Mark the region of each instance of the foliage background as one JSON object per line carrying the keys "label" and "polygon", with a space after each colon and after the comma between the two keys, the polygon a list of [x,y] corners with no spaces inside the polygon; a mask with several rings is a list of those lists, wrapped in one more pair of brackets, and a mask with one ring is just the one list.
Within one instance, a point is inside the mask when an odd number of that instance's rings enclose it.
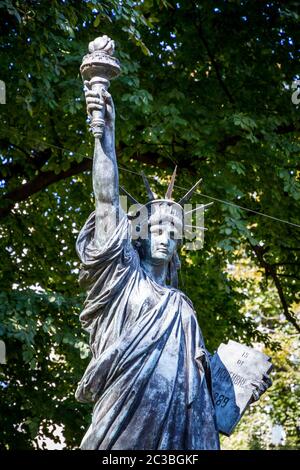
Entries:
{"label": "foliage background", "polygon": [[90,171],[93,142],[88,132],[79,66],[89,41],[105,33],[116,41],[116,53],[122,64],[122,76],[110,85],[117,111],[117,132],[116,141],[121,183],[139,199],[146,197],[140,180],[133,172],[145,171],[157,192],[162,193],[167,177],[178,163],[177,196],[202,176],[204,182],[193,202],[204,203],[214,198],[215,203],[206,216],[207,231],[203,251],[183,252],[181,287],[193,300],[208,348],[212,351],[229,338],[262,348],[272,356],[275,366],[273,387],[264,399],[250,409],[234,435],[223,440],[223,448],[273,448],[270,430],[274,424],[283,425],[286,436],[277,449],[299,447],[299,324],[299,288],[300,242],[299,221],[299,106],[291,102],[293,80],[299,79],[299,3],[294,1],[186,0],[106,0],[62,0],[19,1],[1,0],[0,79],[6,83],[6,105],[0,105],[1,119],[0,135],[1,247],[0,339],[6,342],[7,364],[0,366],[0,449],[44,448],[46,436],[59,442],[56,425],[62,429],[66,448],[76,448],[90,420],[90,407],[75,402],[74,391],[88,361],[87,337],[80,328],[78,317],[84,297],[77,284],[78,262],[74,246],[78,231],[93,208]]}

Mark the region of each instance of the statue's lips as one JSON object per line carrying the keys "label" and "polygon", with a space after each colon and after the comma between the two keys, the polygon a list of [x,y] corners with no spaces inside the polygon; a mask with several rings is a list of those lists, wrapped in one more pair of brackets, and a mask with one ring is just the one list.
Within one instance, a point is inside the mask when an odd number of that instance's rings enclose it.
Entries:
{"label": "statue's lips", "polygon": [[158,248],[158,251],[165,254],[168,254],[168,249],[164,248]]}

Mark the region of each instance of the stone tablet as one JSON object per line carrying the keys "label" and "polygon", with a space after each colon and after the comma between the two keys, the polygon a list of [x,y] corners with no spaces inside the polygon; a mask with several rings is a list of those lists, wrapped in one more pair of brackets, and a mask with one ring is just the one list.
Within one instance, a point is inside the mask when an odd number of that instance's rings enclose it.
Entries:
{"label": "stone tablet", "polygon": [[242,416],[248,406],[252,402],[253,392],[255,387],[250,383],[253,381],[262,381],[263,374],[267,374],[272,370],[272,365],[268,356],[254,349],[231,340],[226,344],[221,344],[216,352],[213,356],[211,362],[213,390],[218,428],[220,432],[228,436],[232,433]]}

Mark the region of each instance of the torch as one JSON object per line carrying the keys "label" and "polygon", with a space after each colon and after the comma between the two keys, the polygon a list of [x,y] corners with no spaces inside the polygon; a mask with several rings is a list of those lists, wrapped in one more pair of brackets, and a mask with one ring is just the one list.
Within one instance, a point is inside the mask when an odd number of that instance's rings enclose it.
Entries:
{"label": "torch", "polygon": [[[102,91],[108,89],[111,79],[118,76],[121,70],[119,60],[113,57],[114,49],[114,41],[109,38],[108,36],[104,35],[89,43],[89,54],[84,55],[80,70],[83,81],[88,80],[91,90],[99,94],[100,100],[102,97]],[[101,138],[103,133],[105,123],[104,119],[105,107],[101,111],[93,110],[90,124],[90,128],[95,138],[96,137]]]}

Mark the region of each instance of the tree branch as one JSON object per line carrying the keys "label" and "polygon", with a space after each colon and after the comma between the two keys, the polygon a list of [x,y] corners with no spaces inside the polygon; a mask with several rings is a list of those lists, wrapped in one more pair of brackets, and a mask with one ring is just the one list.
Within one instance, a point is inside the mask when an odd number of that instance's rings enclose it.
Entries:
{"label": "tree branch", "polygon": [[288,321],[294,326],[296,330],[300,333],[300,326],[297,322],[292,312],[290,312],[288,304],[286,300],[280,280],[278,276],[274,267],[265,260],[264,255],[264,248],[257,245],[250,244],[260,264],[265,270],[266,275],[272,278],[278,293],[282,306],[284,315]]}
{"label": "tree branch", "polygon": [[221,73],[221,69],[219,64],[215,58],[205,37],[203,31],[200,18],[198,19],[197,30],[198,34],[207,52],[209,58],[215,71],[217,79],[218,80],[220,85],[228,99],[231,104],[235,104],[235,101],[232,95],[226,85],[224,81]]}
{"label": "tree branch", "polygon": [[0,208],[0,218],[4,217],[10,213],[16,203],[24,200],[43,189],[44,189],[53,183],[75,175],[80,173],[86,170],[91,169],[92,165],[92,159],[86,158],[79,163],[75,162],[71,164],[70,168],[57,174],[53,171],[48,171],[39,173],[34,179],[27,183],[7,193],[3,199],[2,208]]}
{"label": "tree branch", "polygon": [[[0,170],[0,179],[8,181],[17,176],[27,177],[27,166],[29,170],[39,170],[47,161],[51,155],[51,150],[47,149],[37,152],[33,150],[33,154],[25,150],[19,146],[11,143],[5,140],[0,140],[0,148],[6,147],[6,152],[8,147],[11,147],[23,153],[26,157],[26,165],[23,164],[19,161],[15,161],[8,163],[3,166],[3,171]],[[5,172],[4,170],[5,166]]]}
{"label": "tree branch", "polygon": [[[92,159],[86,158],[79,163],[76,162],[72,163],[68,170],[62,171],[57,174],[53,171],[40,172],[37,176],[27,183],[9,192],[2,197],[2,201],[0,209],[0,218],[8,216],[16,203],[25,200],[31,196],[44,189],[53,183],[54,183],[83,172],[92,168]],[[166,169],[170,168],[166,160],[160,161],[160,155],[150,152],[144,154],[136,153],[133,157],[136,161]],[[122,159],[118,162],[122,165]],[[187,165],[186,170],[190,169]]]}
{"label": "tree branch", "polygon": [[272,266],[286,266],[284,265],[299,266],[300,264],[300,263],[296,261],[292,262],[284,262],[272,263]]}
{"label": "tree branch", "polygon": [[299,280],[300,282],[300,277],[294,276],[296,275],[288,274],[278,273],[277,275],[278,277],[287,278],[291,278],[295,280]]}

